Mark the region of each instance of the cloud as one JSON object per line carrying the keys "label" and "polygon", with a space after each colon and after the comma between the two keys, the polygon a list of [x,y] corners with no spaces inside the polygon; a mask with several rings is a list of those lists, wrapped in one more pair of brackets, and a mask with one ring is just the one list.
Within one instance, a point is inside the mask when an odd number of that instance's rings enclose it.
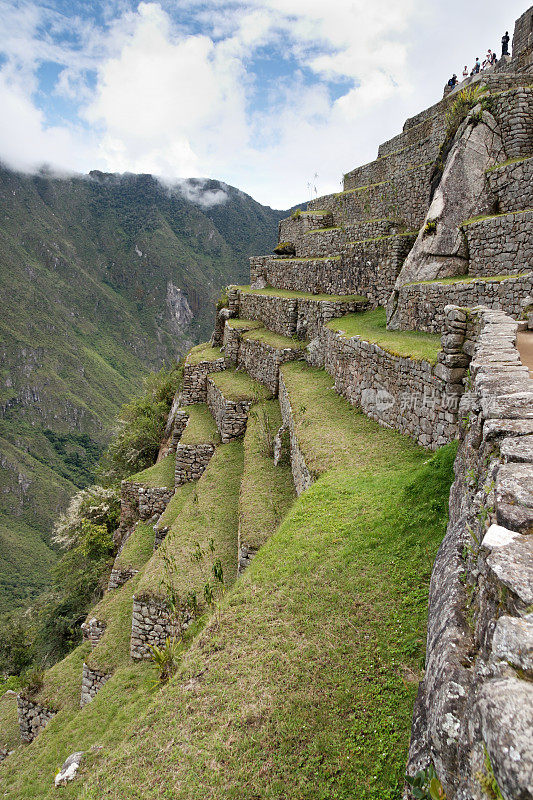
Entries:
{"label": "cloud", "polygon": [[[494,32],[520,12],[519,0],[510,0],[504,10],[496,0],[487,0],[481,19],[475,3],[464,8],[459,0],[440,0],[430,5],[419,0],[337,0],[333,5],[317,0],[181,0],[178,15],[174,0],[146,1],[111,0],[91,17],[90,6],[78,4],[79,13],[62,14],[60,5],[27,0],[0,0],[3,28],[0,38],[0,68],[0,159],[28,169],[42,162],[78,171],[149,172],[170,181],[208,175],[243,189],[262,202],[285,208],[314,194],[338,190],[342,172],[375,157],[377,143],[397,133],[404,118],[437,100],[449,73],[485,40],[494,47]],[[53,84],[44,87],[38,69],[48,62],[58,67]],[[180,186],[200,203],[221,201],[182,182]],[[51,112],[57,99],[64,101],[55,116]],[[446,40],[441,33],[447,29],[454,34]]]}

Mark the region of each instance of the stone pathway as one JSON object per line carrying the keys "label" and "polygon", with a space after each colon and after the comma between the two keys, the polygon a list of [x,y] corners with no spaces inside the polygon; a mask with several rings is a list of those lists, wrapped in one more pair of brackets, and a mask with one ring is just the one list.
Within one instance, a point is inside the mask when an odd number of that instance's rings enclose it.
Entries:
{"label": "stone pathway", "polygon": [[533,332],[527,331],[523,331],[517,333],[517,348],[520,354],[520,357],[523,365],[528,367],[530,379],[533,379]]}

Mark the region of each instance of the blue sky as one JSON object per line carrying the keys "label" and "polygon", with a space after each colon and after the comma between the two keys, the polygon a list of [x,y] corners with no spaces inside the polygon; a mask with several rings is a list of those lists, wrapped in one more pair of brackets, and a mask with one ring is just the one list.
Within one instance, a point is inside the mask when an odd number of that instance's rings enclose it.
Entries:
{"label": "blue sky", "polygon": [[34,170],[44,163],[61,172],[86,172],[90,170],[152,172],[169,181],[190,177],[215,177],[236,186],[266,204],[285,208],[309,196],[308,184],[316,185],[318,194],[337,190],[343,173],[375,157],[378,143],[400,131],[405,118],[438,100],[448,76],[485,54],[487,47],[498,50],[501,35],[526,8],[517,2],[440,0],[341,0],[329,5],[322,0],[184,0],[85,2],[74,0],[0,0],[0,109],[0,160],[19,169]]}

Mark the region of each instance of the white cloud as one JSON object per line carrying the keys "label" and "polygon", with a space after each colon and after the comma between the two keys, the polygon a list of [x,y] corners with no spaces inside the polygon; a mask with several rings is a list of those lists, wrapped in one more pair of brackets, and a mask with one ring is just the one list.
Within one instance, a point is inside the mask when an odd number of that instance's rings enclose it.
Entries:
{"label": "white cloud", "polygon": [[[88,17],[66,18],[52,8],[25,0],[0,0],[3,28],[0,50],[7,60],[0,68],[0,158],[25,169],[44,161],[70,169],[151,172],[174,182],[178,178],[209,176],[227,181],[271,206],[286,207],[308,196],[307,182],[317,183],[319,193],[337,190],[342,173],[374,157],[379,142],[397,133],[405,117],[436,101],[449,74],[477,55],[472,49],[498,45],[493,33],[504,26],[509,28],[522,9],[518,0],[509,0],[505,9],[495,0],[485,0],[482,15],[475,1],[465,7],[459,0],[440,0],[429,5],[421,0],[340,0],[331,5],[319,0],[248,0],[239,4],[215,0],[181,0],[179,19],[173,1],[141,2],[133,9],[122,0],[106,4],[106,22],[99,27]],[[79,118],[49,125],[38,105],[36,70],[46,60],[61,65],[54,94],[79,105]],[[253,57],[259,53],[274,63],[285,55],[295,65],[293,71],[265,86],[253,69]],[[331,95],[331,82],[340,80],[345,88],[339,98]],[[254,93],[260,87],[261,105]]]}

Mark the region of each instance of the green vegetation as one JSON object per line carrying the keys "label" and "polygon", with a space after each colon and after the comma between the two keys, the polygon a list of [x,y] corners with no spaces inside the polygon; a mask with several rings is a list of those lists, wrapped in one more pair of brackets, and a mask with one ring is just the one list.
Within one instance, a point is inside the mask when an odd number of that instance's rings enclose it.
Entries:
{"label": "green vegetation", "polygon": [[245,330],[250,330],[262,327],[262,322],[254,320],[245,320],[237,318],[232,318],[227,321],[228,326],[233,329],[238,330],[244,329]]}
{"label": "green vegetation", "polygon": [[311,262],[322,261],[336,261],[340,260],[341,256],[327,256],[325,257],[308,257],[288,258],[284,259],[287,263],[292,262],[306,262],[313,261]]}
{"label": "green vegetation", "polygon": [[274,253],[278,255],[282,255],[295,256],[295,249],[294,245],[290,242],[279,242],[273,250]]}
{"label": "green vegetation", "polygon": [[[107,673],[111,673],[129,662],[133,597],[140,582],[142,573],[139,573],[131,578],[119,588],[105,594],[97,606],[91,610],[91,615],[106,623],[106,628],[96,648],[88,654],[85,660],[89,667]],[[152,551],[153,549],[153,535],[152,537]]]}
{"label": "green vegetation", "polygon": [[[32,177],[0,167],[0,283],[3,303],[0,333],[3,349],[0,401],[5,413],[0,423],[0,446],[6,465],[0,472],[0,517],[7,524],[0,530],[0,547],[11,553],[0,578],[0,611],[23,606],[51,584],[50,568],[56,556],[49,540],[54,518],[77,490],[93,483],[96,460],[111,437],[111,425],[121,405],[130,399],[148,370],[176,361],[192,343],[206,338],[212,330],[213,304],[222,285],[246,279],[249,254],[270,251],[275,242],[278,221],[286,214],[263,207],[241,192],[224,185],[228,201],[210,209],[190,202],[182,192],[168,189],[149,176],[95,174],[59,179],[45,173]],[[179,287],[195,318],[180,330],[166,301],[170,287]],[[127,466],[128,473],[149,463]],[[218,182],[207,182],[216,191],[222,187]],[[28,556],[30,548],[34,553],[33,567]]]}
{"label": "green vegetation", "polygon": [[140,472],[134,474],[128,477],[129,482],[143,485],[147,487],[158,487],[171,489],[174,485],[175,469],[175,454],[170,454],[165,456],[154,465]]}
{"label": "green vegetation", "polygon": [[509,274],[485,276],[476,276],[468,275],[436,279],[425,281],[417,281],[406,284],[406,286],[440,284],[449,285],[447,284],[482,282],[501,282],[526,276],[529,273],[518,273],[516,274]]}
{"label": "green vegetation", "polygon": [[491,219],[494,219],[512,215],[517,215],[527,213],[533,211],[531,208],[527,208],[521,210],[490,215],[480,215],[469,219],[461,223],[461,227],[463,227],[479,222]]}
{"label": "green vegetation", "polygon": [[214,361],[223,358],[223,355],[220,349],[211,347],[210,343],[206,342],[198,345],[190,350],[186,357],[185,362],[188,365],[194,365],[206,361]]}
{"label": "green vegetation", "polygon": [[[144,572],[136,593],[138,596],[149,595],[168,600],[168,583],[172,583],[172,589],[182,605],[186,605],[191,593],[195,593],[196,605],[201,606],[203,589],[211,571],[210,561],[194,559],[199,547],[203,553],[211,552],[211,561],[220,559],[227,587],[234,582],[237,572],[238,499],[243,465],[243,447],[240,441],[218,447],[194,490],[175,518],[163,543],[153,555]],[[215,548],[210,551],[210,540]]]}
{"label": "green vegetation", "polygon": [[[176,674],[157,690],[153,665],[132,666],[116,657],[114,675],[82,713],[63,709],[40,735],[38,748],[20,748],[0,768],[3,790],[21,800],[54,798],[53,774],[74,748],[88,751],[78,779],[62,791],[66,799],[78,797],[82,785],[84,800],[123,797],[132,800],[160,799],[162,787],[177,800],[200,800],[206,797],[275,798],[304,797],[308,800],[396,800],[400,794],[410,732],[412,706],[423,661],[428,582],[433,558],[444,532],[455,447],[447,447],[431,456],[398,434],[374,424],[332,391],[333,381],[322,371],[294,362],[282,367],[295,416],[296,432],[304,457],[319,479],[296,501],[279,528],[269,537],[242,578],[227,593],[211,622],[182,649]],[[194,548],[198,532],[204,553],[210,536],[225,524],[235,558],[237,502],[242,464],[242,444],[221,445],[174,525],[173,552],[182,570],[200,570],[187,553]],[[262,472],[252,434],[246,436],[243,482]],[[141,589],[127,584],[103,600],[115,604],[122,590],[130,593],[122,626],[126,645],[131,615],[131,592]],[[262,422],[253,416],[248,429],[258,431],[261,448]],[[268,522],[269,512],[259,505],[256,514]],[[275,428],[275,403],[268,411]],[[103,641],[87,659],[96,657]],[[157,552],[148,564],[145,581]]]}
{"label": "green vegetation", "polygon": [[0,695],[0,749],[5,749],[10,751],[21,744],[16,699],[15,695],[11,693],[9,694],[4,693]]}
{"label": "green vegetation", "polygon": [[115,483],[138,471],[143,471],[154,464],[158,454],[164,430],[173,399],[181,380],[183,369],[181,364],[168,368],[163,368],[157,373],[151,373],[145,380],[143,393],[121,407],[113,437],[102,460],[102,478],[109,483]]}
{"label": "green vegetation", "polygon": [[199,403],[187,407],[187,412],[189,417],[187,425],[180,439],[180,443],[185,444],[210,443],[216,445],[221,441],[212,415],[206,403]]}
{"label": "green vegetation", "polygon": [[120,554],[116,560],[116,567],[124,569],[130,568],[139,571],[145,565],[152,555],[154,548],[154,526],[148,523],[138,522],[133,531],[127,540]]}
{"label": "green vegetation", "polygon": [[57,710],[68,707],[74,710],[79,708],[83,664],[91,649],[91,645],[87,642],[78,646],[64,658],[49,669],[43,675],[43,684],[36,694],[32,696],[33,700],[53,710]]}
{"label": "green vegetation", "polygon": [[374,310],[348,315],[332,321],[327,324],[328,328],[341,332],[345,337],[358,336],[367,341],[377,344],[391,354],[411,358],[415,360],[426,360],[434,364],[441,349],[440,335],[436,334],[431,334],[418,331],[389,331],[386,327],[386,313],[382,307]]}
{"label": "green vegetation", "polygon": [[304,235],[322,233],[325,231],[334,231],[341,230],[343,229],[339,226],[331,226],[324,228],[311,229],[307,231],[306,230]]}
{"label": "green vegetation", "polygon": [[192,481],[184,484],[177,486],[174,494],[157,523],[157,528],[170,527],[181,512],[184,505],[195,490],[195,485]]}
{"label": "green vegetation", "polygon": [[298,339],[284,336],[271,331],[263,327],[244,334],[243,339],[259,341],[278,349],[288,349],[286,348],[301,350],[305,349],[307,342]]}
{"label": "green vegetation", "polygon": [[412,237],[417,235],[417,231],[405,231],[399,233],[368,238],[366,239],[348,242],[347,244],[363,244],[373,242],[396,239],[400,237]]}
{"label": "green vegetation", "polygon": [[342,301],[364,302],[368,299],[358,295],[342,295],[314,294],[306,292],[295,291],[280,289],[273,287],[267,287],[263,289],[256,289],[252,290],[249,286],[235,286],[235,288],[245,294],[250,294],[266,296],[271,296],[290,299],[303,299],[315,301],[329,301],[333,302]]}
{"label": "green vegetation", "polygon": [[209,379],[214,382],[226,399],[236,401],[248,400],[253,399],[257,401],[271,398],[271,392],[263,385],[249,377],[247,373],[235,370],[224,370],[226,371],[210,374]]}
{"label": "green vegetation", "polygon": [[522,162],[530,160],[533,156],[531,155],[526,157],[522,156],[512,159],[508,159],[503,162],[494,165],[486,170],[487,173],[495,171],[501,168],[503,168],[513,164]]}
{"label": "green vegetation", "polygon": [[250,413],[244,440],[244,470],[241,484],[239,508],[239,540],[253,550],[259,549],[275,531],[291,505],[295,496],[292,480],[290,462],[287,456],[280,464],[274,467],[273,456],[273,443],[275,435],[282,423],[278,400],[271,400],[256,404]]}

